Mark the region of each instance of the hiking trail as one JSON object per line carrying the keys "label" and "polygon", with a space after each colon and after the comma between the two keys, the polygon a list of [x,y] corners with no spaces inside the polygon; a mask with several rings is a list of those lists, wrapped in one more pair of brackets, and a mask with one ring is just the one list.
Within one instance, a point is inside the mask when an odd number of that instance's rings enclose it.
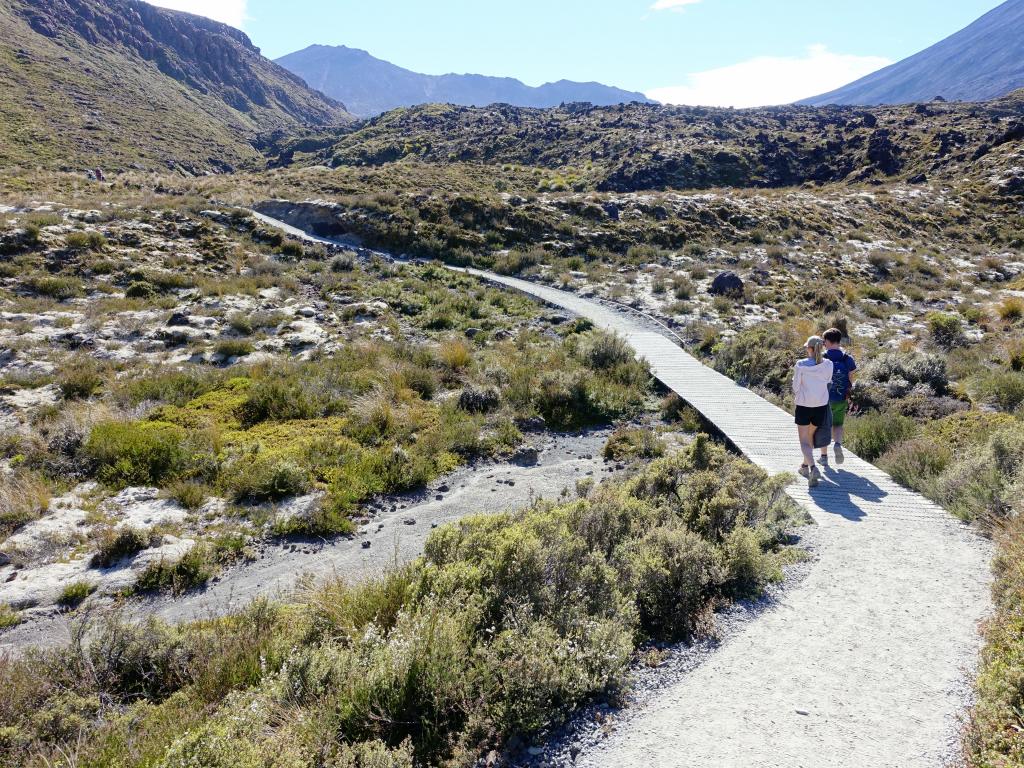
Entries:
{"label": "hiking trail", "polygon": [[[898,484],[883,471],[847,452],[847,462],[824,473],[822,484],[810,491],[802,478],[788,486],[787,494],[810,514],[819,527],[817,561],[804,581],[784,593],[778,604],[721,647],[704,663],[639,711],[629,712],[601,746],[578,755],[576,766],[619,768],[626,766],[702,768],[941,768],[954,754],[981,642],[978,627],[991,609],[991,545],[942,508]],[[802,461],[792,416],[688,355],[654,319],[638,319],[593,300],[524,280],[466,268],[461,271],[524,293],[589,320],[602,329],[621,335],[650,366],[654,376],[694,407],[754,464],[771,474],[794,473]],[[291,233],[321,241],[289,226]]]}

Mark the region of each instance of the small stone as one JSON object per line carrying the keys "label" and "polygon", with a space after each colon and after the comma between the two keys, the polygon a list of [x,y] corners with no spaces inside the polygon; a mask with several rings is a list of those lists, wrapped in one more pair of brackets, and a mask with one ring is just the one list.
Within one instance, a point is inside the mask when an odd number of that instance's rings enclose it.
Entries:
{"label": "small stone", "polygon": [[365,540],[361,543],[361,547],[364,549],[368,549],[371,547],[371,543],[369,540]]}
{"label": "small stone", "polygon": [[408,526],[411,526],[416,524],[416,520],[414,518],[408,517],[410,518],[404,518],[403,523]]}

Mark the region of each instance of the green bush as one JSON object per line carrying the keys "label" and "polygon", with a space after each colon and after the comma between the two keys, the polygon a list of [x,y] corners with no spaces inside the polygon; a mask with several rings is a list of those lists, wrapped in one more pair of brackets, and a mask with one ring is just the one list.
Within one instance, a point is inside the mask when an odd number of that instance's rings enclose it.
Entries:
{"label": "green bush", "polygon": [[623,427],[615,430],[606,442],[603,451],[604,458],[617,461],[656,458],[662,456],[665,451],[665,443],[652,429]]}
{"label": "green bush", "polygon": [[136,582],[136,590],[144,592],[162,591],[177,595],[206,584],[215,572],[210,551],[205,545],[196,545],[180,559],[172,563],[158,561],[149,565]]}
{"label": "green bush", "polygon": [[[0,603],[0,630],[6,629],[18,625],[21,621],[21,617],[18,612],[6,603]],[[0,751],[5,746],[0,740]]]}
{"label": "green bush", "polygon": [[950,349],[964,343],[963,327],[961,318],[957,315],[941,313],[931,313],[927,319],[928,327],[934,342],[939,346],[945,349]]}
{"label": "green bush", "polygon": [[96,585],[83,581],[76,581],[65,586],[62,590],[57,602],[61,606],[65,608],[74,608],[81,604],[96,588]]}
{"label": "green bush", "polygon": [[134,281],[126,288],[125,293],[126,298],[137,299],[150,299],[155,298],[158,294],[158,290],[151,283],[144,281]]}
{"label": "green bush", "polygon": [[266,421],[283,421],[314,418],[320,415],[320,408],[307,394],[298,381],[269,378],[259,380],[251,387],[245,400],[239,409],[238,416],[243,426],[248,427]]}
{"label": "green bush", "polygon": [[65,239],[66,246],[70,249],[75,250],[101,250],[106,244],[106,239],[101,233],[95,232],[85,232],[77,231],[68,234]]}
{"label": "green bush", "polygon": [[58,301],[62,301],[83,296],[85,292],[80,281],[72,278],[57,276],[36,277],[28,281],[28,287],[34,293],[52,298]]}
{"label": "green bush", "polygon": [[214,355],[219,358],[224,359],[243,357],[252,353],[254,348],[248,341],[237,339],[226,339],[218,342],[214,349]]}
{"label": "green bush", "polygon": [[186,431],[177,425],[154,421],[126,422],[109,421],[96,424],[82,448],[82,454],[94,467],[97,475],[102,482],[114,486],[141,485],[158,485],[182,473],[189,464],[190,452]]}
{"label": "green bush", "polygon": [[844,444],[865,461],[875,461],[894,445],[910,438],[917,432],[917,426],[912,419],[893,413],[870,412],[847,419],[844,440]]}
{"label": "green bush", "polygon": [[87,399],[97,392],[103,385],[105,380],[102,367],[91,357],[80,356],[73,359],[70,364],[63,366],[57,379],[57,383],[62,395],[66,399]]}
{"label": "green bush", "polygon": [[971,383],[971,387],[977,400],[996,407],[1005,412],[1010,413],[1018,411],[1024,403],[1024,373],[1010,370],[992,370],[977,375]]}
{"label": "green bush", "polygon": [[928,482],[943,472],[952,460],[952,454],[948,447],[927,438],[919,438],[899,443],[891,447],[879,458],[878,465],[887,472],[898,482],[906,487],[923,490]]}
{"label": "green bush", "polygon": [[577,353],[580,359],[590,368],[597,371],[607,371],[634,360],[635,354],[625,339],[619,336],[599,331],[591,331],[584,334],[577,339]]}
{"label": "green bush", "polygon": [[965,740],[969,768],[987,768],[1024,765],[1024,731],[1020,726],[1020,717],[1024,707],[1024,570],[1019,566],[1024,560],[1024,516],[1007,520],[996,532],[998,549],[994,564],[996,583],[993,591],[996,609],[995,615],[984,624],[985,645],[981,657],[981,666],[975,686],[975,696]]}
{"label": "green bush", "polygon": [[95,542],[97,549],[91,559],[91,566],[101,568],[107,568],[130,556],[134,555],[150,546],[150,532],[129,526],[115,528],[106,525],[97,532]]}
{"label": "green bush", "polygon": [[743,386],[752,387],[762,387],[776,394],[785,393],[791,380],[793,368],[800,357],[800,349],[807,337],[795,328],[776,323],[765,323],[742,330],[729,340],[721,344],[715,351],[714,368]]}
{"label": "green bush", "polygon": [[294,460],[280,457],[255,455],[240,457],[224,470],[223,481],[232,498],[237,501],[258,502],[279,500],[288,497],[302,494],[310,488],[311,480],[309,472]]}

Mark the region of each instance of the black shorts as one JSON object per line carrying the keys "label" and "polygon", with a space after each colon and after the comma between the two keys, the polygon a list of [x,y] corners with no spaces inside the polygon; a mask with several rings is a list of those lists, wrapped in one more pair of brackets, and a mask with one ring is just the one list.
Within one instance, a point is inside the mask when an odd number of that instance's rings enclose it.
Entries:
{"label": "black shorts", "polygon": [[825,405],[820,407],[808,407],[797,405],[795,412],[795,423],[799,426],[804,426],[813,425],[816,427],[820,427],[826,422],[829,405]]}

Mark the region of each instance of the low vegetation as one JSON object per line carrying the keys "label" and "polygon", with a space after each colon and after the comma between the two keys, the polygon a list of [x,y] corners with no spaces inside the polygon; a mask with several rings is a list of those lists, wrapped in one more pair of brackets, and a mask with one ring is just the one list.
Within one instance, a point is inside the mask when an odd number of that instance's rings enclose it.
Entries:
{"label": "low vegetation", "polygon": [[559,504],[540,502],[518,513],[472,517],[434,531],[420,560],[360,587],[336,581],[311,593],[303,606],[290,607],[258,602],[238,616],[171,628],[154,620],[135,625],[114,615],[95,626],[93,642],[78,640],[66,649],[0,661],[0,730],[5,763],[14,766],[59,761],[69,739],[76,739],[77,766],[141,765],[470,765],[514,736],[527,737],[554,723],[586,699],[616,692],[635,652],[645,642],[692,637],[710,631],[714,605],[754,593],[780,576],[782,532],[795,518],[781,484],[699,435],[685,451],[656,461],[625,483],[601,486],[577,501]]}

